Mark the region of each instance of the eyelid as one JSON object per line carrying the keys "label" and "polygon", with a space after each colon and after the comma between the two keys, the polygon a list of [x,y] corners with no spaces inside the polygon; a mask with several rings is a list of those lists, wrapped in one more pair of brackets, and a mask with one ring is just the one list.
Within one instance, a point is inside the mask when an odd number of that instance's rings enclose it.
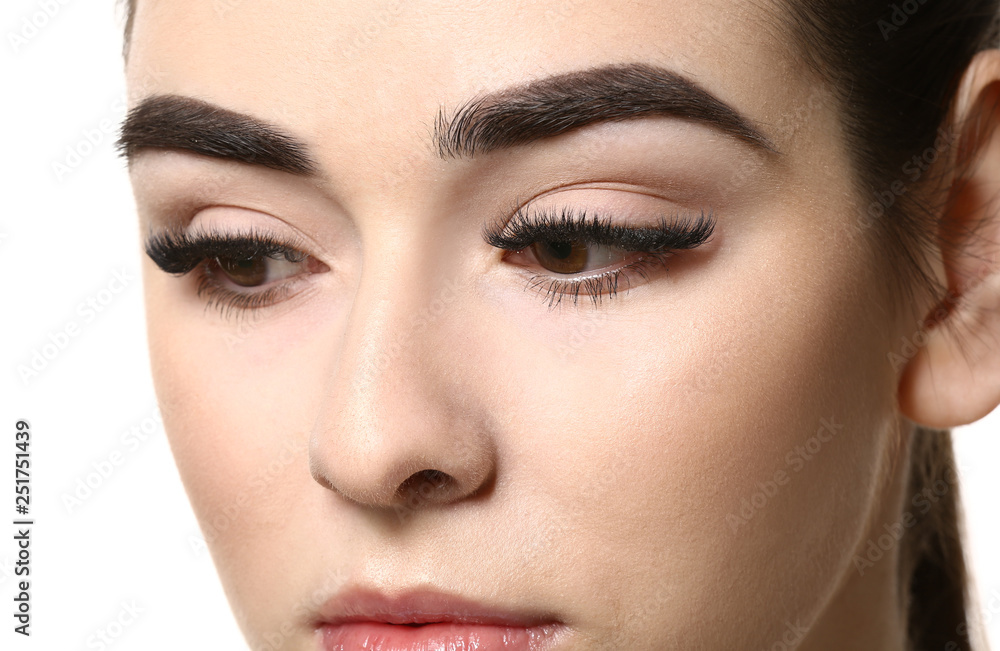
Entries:
{"label": "eyelid", "polygon": [[[293,237],[286,240],[257,229],[231,231],[209,229],[192,232],[167,230],[150,236],[146,244],[146,253],[155,264],[165,272],[180,276],[198,270],[196,294],[206,301],[206,307],[218,307],[224,316],[233,311],[248,312],[271,306],[295,295],[294,287],[302,282],[304,276],[329,271],[328,266],[302,249],[302,244]],[[225,281],[221,276],[225,276],[217,260],[221,257],[244,259],[267,257],[323,267],[258,286],[239,287],[234,283]]]}
{"label": "eyelid", "polygon": [[497,221],[484,227],[482,237],[491,246],[509,251],[520,251],[534,243],[542,241],[576,241],[589,244],[613,246],[625,251],[650,253],[691,249],[704,244],[713,234],[715,223],[714,215],[703,210],[698,216],[675,214],[668,216],[662,214],[650,224],[625,225],[626,220],[567,207],[555,210],[519,208],[506,223]]}
{"label": "eyelid", "polygon": [[291,239],[281,239],[258,229],[242,230],[230,232],[212,229],[196,231],[192,233],[178,230],[166,230],[150,235],[145,246],[146,253],[159,268],[168,273],[182,275],[191,271],[206,258],[223,256],[230,257],[276,256],[308,256],[301,243]]}
{"label": "eyelid", "polygon": [[[332,237],[314,227],[308,220],[308,213],[298,205],[294,197],[282,198],[279,206],[271,200],[259,201],[253,188],[243,188],[244,180],[239,183],[240,202],[228,202],[234,192],[228,192],[223,196],[211,195],[195,199],[190,192],[177,188],[174,196],[164,197],[162,206],[153,212],[146,239],[150,241],[156,237],[172,236],[176,239],[192,239],[207,236],[213,239],[222,238],[250,237],[259,240],[268,240],[305,253],[325,262],[334,260],[336,256],[323,245],[323,240],[342,242],[343,234],[339,233]],[[310,224],[311,232],[301,229],[305,224]],[[319,234],[325,235],[321,240],[315,237]],[[266,187],[260,192],[270,192]]]}
{"label": "eyelid", "polygon": [[601,272],[582,275],[536,273],[530,277],[525,289],[537,289],[547,298],[550,309],[556,307],[564,296],[571,295],[575,306],[582,289],[598,307],[603,296],[614,297],[623,283],[629,291],[632,273],[648,278],[647,271],[665,266],[667,259],[680,251],[697,248],[711,240],[715,226],[714,214],[702,212],[696,216],[661,216],[652,225],[624,226],[625,220],[595,215],[588,219],[587,212],[565,207],[558,211],[518,209],[508,223],[496,222],[483,228],[483,237],[490,245],[508,251],[504,259],[523,252],[537,242],[557,242],[574,241],[582,244],[610,246],[636,255],[632,262]]}

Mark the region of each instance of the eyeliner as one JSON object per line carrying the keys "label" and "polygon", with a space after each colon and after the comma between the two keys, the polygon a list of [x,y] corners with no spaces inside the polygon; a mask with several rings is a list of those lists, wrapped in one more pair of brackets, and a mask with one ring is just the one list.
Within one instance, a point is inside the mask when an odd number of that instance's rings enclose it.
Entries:
{"label": "eyeliner", "polygon": [[494,225],[486,227],[483,232],[484,239],[492,246],[510,251],[520,251],[537,242],[556,242],[573,241],[587,244],[611,246],[627,252],[640,252],[653,253],[693,249],[709,240],[714,230],[715,220],[712,213],[701,212],[697,217],[661,216],[655,225],[634,227],[613,224],[611,217],[589,216],[586,211],[578,212],[565,207],[559,213],[549,212],[529,213],[524,210],[518,210],[506,225]]}

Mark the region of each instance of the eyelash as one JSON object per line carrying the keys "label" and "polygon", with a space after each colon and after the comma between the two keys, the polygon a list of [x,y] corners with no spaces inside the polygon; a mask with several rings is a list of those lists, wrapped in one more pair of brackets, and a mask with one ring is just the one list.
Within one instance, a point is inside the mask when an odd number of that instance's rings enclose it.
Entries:
{"label": "eyelash", "polygon": [[[606,272],[563,280],[547,274],[534,274],[525,287],[539,291],[552,309],[566,296],[570,296],[575,306],[581,293],[590,297],[597,307],[604,295],[613,299],[624,279],[627,293],[632,273],[647,279],[649,271],[665,266],[667,260],[679,251],[697,248],[710,240],[716,223],[713,214],[702,212],[697,216],[660,217],[654,225],[630,227],[615,224],[611,217],[589,216],[586,212],[565,208],[560,211],[528,211],[522,208],[506,223],[496,222],[485,227],[481,235],[489,245],[513,253],[520,253],[537,243],[570,242],[580,244],[612,247],[626,253],[640,254],[638,259]],[[268,234],[251,230],[234,233],[204,231],[193,233],[167,231],[151,236],[145,246],[146,253],[162,271],[176,275],[184,275],[196,269],[201,270],[196,295],[207,299],[206,307],[217,307],[225,315],[230,311],[243,312],[261,309],[279,302],[292,293],[291,280],[275,282],[273,287],[257,291],[232,290],[224,285],[218,259],[246,260],[264,258],[300,263],[310,259],[297,242],[283,242]]]}
{"label": "eyelash", "polygon": [[490,245],[512,253],[520,253],[537,243],[572,242],[580,244],[613,247],[625,253],[639,254],[638,259],[615,269],[593,275],[575,277],[571,280],[563,280],[547,274],[533,274],[525,287],[541,292],[551,308],[555,308],[565,296],[571,297],[575,306],[581,293],[590,297],[596,308],[606,294],[610,300],[618,293],[621,282],[625,282],[627,294],[631,274],[639,275],[645,280],[649,271],[665,266],[667,260],[679,251],[697,248],[710,240],[715,226],[714,214],[702,212],[696,216],[662,216],[653,225],[636,227],[617,225],[612,217],[588,216],[587,212],[566,208],[559,210],[528,211],[522,208],[506,223],[497,222],[484,228],[483,237]]}
{"label": "eyelash", "polygon": [[145,246],[146,253],[159,268],[165,272],[181,276],[195,270],[199,272],[197,295],[206,299],[206,308],[216,307],[226,316],[230,311],[246,312],[264,308],[281,301],[291,293],[291,280],[277,281],[274,286],[261,290],[233,290],[223,284],[226,274],[221,269],[217,258],[240,260],[268,258],[295,263],[306,262],[311,256],[302,252],[297,243],[283,242],[268,234],[250,230],[233,233],[205,231],[188,234],[184,232],[168,231],[151,236]]}

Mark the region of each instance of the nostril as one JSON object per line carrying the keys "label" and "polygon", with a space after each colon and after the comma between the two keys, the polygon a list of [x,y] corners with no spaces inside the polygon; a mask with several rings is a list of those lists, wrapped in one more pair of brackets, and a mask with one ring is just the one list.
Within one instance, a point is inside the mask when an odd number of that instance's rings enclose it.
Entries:
{"label": "nostril", "polygon": [[398,488],[397,495],[403,499],[410,500],[415,498],[430,501],[438,501],[448,493],[455,480],[449,474],[433,469],[427,469],[411,474]]}

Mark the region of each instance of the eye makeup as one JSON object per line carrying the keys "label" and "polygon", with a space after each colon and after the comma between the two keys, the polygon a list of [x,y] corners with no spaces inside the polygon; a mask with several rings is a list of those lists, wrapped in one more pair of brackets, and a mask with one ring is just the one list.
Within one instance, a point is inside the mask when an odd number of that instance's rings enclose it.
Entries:
{"label": "eye makeup", "polygon": [[215,306],[224,311],[261,309],[281,301],[296,293],[296,286],[309,274],[322,273],[329,270],[326,265],[301,250],[299,243],[282,241],[269,234],[252,229],[234,232],[203,230],[192,233],[168,230],[151,236],[145,246],[146,254],[162,271],[176,275],[184,275],[196,270],[198,274],[198,296],[206,299],[209,306]]}
{"label": "eye makeup", "polygon": [[[560,209],[518,209],[506,223],[497,221],[484,227],[482,235],[486,243],[507,252],[504,261],[527,268],[542,268],[531,275],[525,287],[538,291],[552,309],[568,296],[575,305],[581,295],[589,297],[597,307],[604,297],[613,298],[624,287],[626,293],[637,277],[648,280],[651,272],[666,268],[667,261],[679,252],[694,249],[710,241],[716,223],[712,213],[664,216],[642,225],[627,225],[621,220],[568,207]],[[197,272],[197,294],[211,306],[217,307],[223,312],[262,309],[294,295],[309,275],[330,271],[328,266],[303,251],[302,242],[285,240],[257,229],[230,231],[209,229],[192,232],[168,230],[150,236],[145,247],[147,255],[164,272],[180,276]]]}
{"label": "eye makeup", "polygon": [[522,266],[538,266],[550,273],[534,273],[525,287],[540,291],[552,309],[565,297],[570,297],[575,305],[581,294],[590,297],[596,307],[603,297],[614,298],[622,285],[628,290],[635,275],[647,280],[650,272],[665,267],[667,260],[680,251],[694,249],[710,241],[715,225],[714,214],[661,216],[650,225],[628,226],[609,216],[593,215],[572,208],[535,210],[522,208],[505,224],[497,222],[483,229],[483,238],[490,245],[508,252],[505,259],[515,264],[520,256]]}

